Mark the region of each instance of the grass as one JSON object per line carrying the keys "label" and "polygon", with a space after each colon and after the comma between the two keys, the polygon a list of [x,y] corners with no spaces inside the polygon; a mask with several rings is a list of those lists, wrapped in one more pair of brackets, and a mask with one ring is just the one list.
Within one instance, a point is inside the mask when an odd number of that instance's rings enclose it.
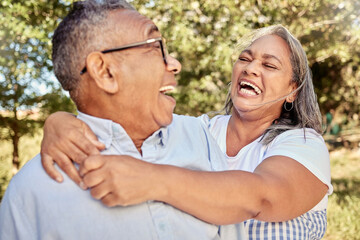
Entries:
{"label": "grass", "polygon": [[[332,177],[332,181],[334,188],[334,193],[329,197],[328,214],[328,226],[327,231],[324,237],[325,240],[360,240],[360,213],[359,209],[360,205],[360,149],[354,150],[348,150],[344,149],[335,150],[330,153]],[[11,143],[7,141],[0,141],[0,200],[4,192],[11,177],[11,171],[12,165],[11,161],[12,147]],[[34,137],[25,136],[20,141],[20,160],[22,165],[28,160],[35,156],[39,152],[41,140],[42,132],[38,132]]]}
{"label": "grass", "polygon": [[[12,176],[12,157],[13,147],[11,141],[0,140],[0,201]],[[42,129],[33,136],[24,136],[20,139],[19,146],[19,150],[20,168],[29,160],[33,158],[36,154],[40,152],[40,147],[42,136]]]}
{"label": "grass", "polygon": [[328,212],[328,227],[324,239],[329,240],[360,240],[360,213],[359,209],[360,205],[360,149],[352,150],[341,149],[331,152],[330,157],[331,161],[332,183],[334,187],[334,193],[329,197]]}

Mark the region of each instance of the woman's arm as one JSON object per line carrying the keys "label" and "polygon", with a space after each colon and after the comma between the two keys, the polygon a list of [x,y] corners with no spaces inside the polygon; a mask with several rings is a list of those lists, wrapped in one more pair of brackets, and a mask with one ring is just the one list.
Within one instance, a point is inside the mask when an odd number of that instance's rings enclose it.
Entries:
{"label": "woman's arm", "polygon": [[305,213],[317,204],[326,194],[327,186],[323,183],[301,164],[291,158],[280,156],[270,157],[262,162],[253,173],[241,171],[207,172],[189,170],[172,166],[152,164],[127,156],[99,156],[88,157],[80,167],[80,172],[84,177],[85,184],[91,188],[91,193],[94,198],[99,199],[108,206],[120,205],[125,206],[135,204],[149,200],[156,200],[165,202],[205,221],[216,224],[229,224],[239,222],[251,218],[266,221],[282,221],[291,219]]}
{"label": "woman's arm", "polygon": [[70,113],[64,112],[57,112],[49,116],[45,122],[44,129],[44,135],[41,146],[41,158],[42,164],[45,170],[50,177],[59,182],[63,182],[63,176],[54,168],[54,162],[75,182],[84,188],[86,188],[83,184],[78,172],[72,161],[80,164],[84,159],[90,155],[94,155],[99,154],[99,150],[104,149],[104,145],[98,141],[96,137],[88,126],[83,122]]}
{"label": "woman's arm", "polygon": [[325,196],[328,187],[323,183],[302,165],[294,160],[283,156],[275,156],[267,159],[257,167],[254,173],[239,171],[235,171],[214,173],[204,172],[205,173],[189,171],[183,173],[178,169],[172,170],[172,173],[168,173],[167,180],[164,182],[169,193],[160,200],[167,202],[172,205],[192,214],[201,219],[217,224],[228,224],[237,222],[252,218],[264,221],[285,221],[296,217],[306,212],[315,206]]}

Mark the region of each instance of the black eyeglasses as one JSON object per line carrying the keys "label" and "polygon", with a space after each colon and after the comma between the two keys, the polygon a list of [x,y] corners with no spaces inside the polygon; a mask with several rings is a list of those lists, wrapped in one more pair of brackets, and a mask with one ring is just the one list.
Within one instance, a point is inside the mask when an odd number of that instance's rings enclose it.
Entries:
{"label": "black eyeglasses", "polygon": [[[166,66],[167,64],[167,60],[166,60],[168,53],[166,47],[166,41],[164,38],[160,37],[156,38],[149,39],[145,41],[129,44],[119,47],[111,49],[109,49],[101,51],[101,53],[107,53],[124,50],[137,47],[148,44],[159,42],[161,51],[162,53],[163,60]],[[86,66],[81,70],[80,75],[84,74],[87,71]]]}

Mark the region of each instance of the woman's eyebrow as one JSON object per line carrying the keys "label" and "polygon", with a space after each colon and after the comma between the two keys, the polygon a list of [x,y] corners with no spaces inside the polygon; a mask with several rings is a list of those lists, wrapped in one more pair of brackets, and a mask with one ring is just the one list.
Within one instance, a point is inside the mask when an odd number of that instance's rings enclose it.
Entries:
{"label": "woman's eyebrow", "polygon": [[[266,53],[262,55],[262,58],[267,59],[271,58],[274,59],[279,62],[280,65],[283,65],[281,60],[277,57],[276,56],[271,54],[266,54]],[[253,54],[251,50],[247,49],[246,49],[242,51],[241,54],[246,53],[250,55],[251,56],[253,56]]]}
{"label": "woman's eyebrow", "polygon": [[282,63],[280,59],[274,55],[270,54],[264,54],[261,56],[265,59],[273,58],[274,59],[280,63],[282,66]]}
{"label": "woman's eyebrow", "polygon": [[252,51],[248,49],[246,49],[242,51],[241,54],[246,53],[252,56]]}

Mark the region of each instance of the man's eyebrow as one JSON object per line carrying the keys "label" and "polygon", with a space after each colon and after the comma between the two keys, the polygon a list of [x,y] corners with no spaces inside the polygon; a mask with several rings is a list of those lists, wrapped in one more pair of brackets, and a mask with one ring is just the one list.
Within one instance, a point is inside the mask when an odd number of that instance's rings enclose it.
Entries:
{"label": "man's eyebrow", "polygon": [[157,26],[153,24],[152,24],[150,28],[148,28],[147,33],[148,36],[152,35],[154,32],[159,32],[159,30]]}

